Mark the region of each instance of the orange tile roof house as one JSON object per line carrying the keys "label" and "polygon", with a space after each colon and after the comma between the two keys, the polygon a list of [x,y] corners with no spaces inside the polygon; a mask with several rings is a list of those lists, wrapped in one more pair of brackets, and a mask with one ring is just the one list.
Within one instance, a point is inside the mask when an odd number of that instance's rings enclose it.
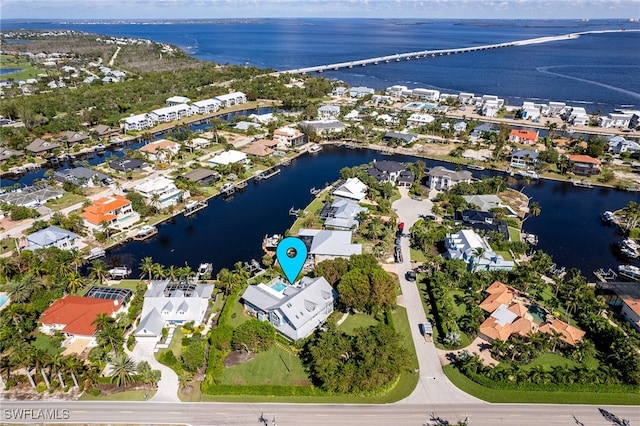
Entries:
{"label": "orange tile roof house", "polygon": [[509,305],[515,297],[515,291],[506,285],[498,281],[494,281],[485,291],[490,295],[479,304],[480,308],[487,312],[492,312],[499,308],[502,304]]}
{"label": "orange tile roof house", "polygon": [[572,165],[573,172],[578,175],[589,175],[598,174],[601,172],[600,165],[601,163],[599,159],[591,157],[587,155],[569,155],[568,157],[569,161]]}
{"label": "orange tile roof house", "polygon": [[623,301],[621,313],[621,316],[625,319],[638,331],[640,331],[640,299],[634,298],[623,298],[622,301]]}
{"label": "orange tile roof house", "polygon": [[553,330],[561,334],[560,339],[564,342],[574,347],[584,336],[585,332],[567,323],[557,319],[555,319],[550,322],[546,322],[540,326],[539,331],[551,334]]}
{"label": "orange tile roof house", "polygon": [[123,305],[117,300],[103,299],[69,295],[57,300],[43,312],[39,320],[42,325],[41,330],[45,333],[50,334],[54,331],[57,330],[69,336],[81,336],[90,337],[94,335],[96,331],[96,325],[93,324],[98,315],[103,313],[112,316],[120,310]]}
{"label": "orange tile roof house", "polygon": [[125,229],[133,225],[140,220],[139,214],[133,211],[131,203],[128,199],[121,195],[113,195],[95,200],[91,206],[86,207],[80,215],[84,220],[85,226],[93,230],[102,228],[102,221],[108,222],[110,228],[119,229]]}
{"label": "orange tile roof house", "polygon": [[142,152],[152,161],[157,161],[155,160],[163,161],[171,155],[177,154],[180,148],[180,144],[166,139],[159,139],[161,140],[151,142],[144,146],[139,149]]}
{"label": "orange tile roof house", "polygon": [[270,155],[275,152],[274,148],[278,145],[279,141],[273,140],[261,139],[254,142],[248,147],[241,151],[249,155],[253,155],[259,157],[265,157]]}
{"label": "orange tile roof house", "polygon": [[512,129],[509,135],[509,141],[517,143],[532,145],[536,144],[538,137],[538,133],[537,131],[518,129]]}

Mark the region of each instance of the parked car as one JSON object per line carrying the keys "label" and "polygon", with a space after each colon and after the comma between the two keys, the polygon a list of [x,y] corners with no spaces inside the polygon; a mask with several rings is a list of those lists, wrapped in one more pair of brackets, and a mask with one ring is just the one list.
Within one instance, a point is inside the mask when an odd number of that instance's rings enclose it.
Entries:
{"label": "parked car", "polygon": [[417,274],[415,270],[411,270],[407,271],[405,276],[407,281],[416,281],[417,275]]}

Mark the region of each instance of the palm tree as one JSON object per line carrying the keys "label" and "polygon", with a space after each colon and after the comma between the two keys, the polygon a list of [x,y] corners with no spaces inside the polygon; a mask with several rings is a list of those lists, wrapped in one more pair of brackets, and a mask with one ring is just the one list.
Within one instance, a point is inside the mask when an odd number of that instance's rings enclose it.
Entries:
{"label": "palm tree", "polygon": [[235,282],[233,272],[226,268],[222,268],[218,273],[216,277],[219,283],[225,294],[225,295],[229,295],[233,291]]}
{"label": "palm tree", "polygon": [[156,279],[161,279],[165,278],[167,274],[163,265],[159,263],[154,263],[153,266],[153,274]]}
{"label": "palm tree", "polygon": [[110,373],[111,382],[115,384],[119,387],[128,385],[134,381],[134,376],[136,368],[135,362],[125,354],[118,354],[113,359],[111,363],[111,375]]}
{"label": "palm tree", "polygon": [[532,216],[539,216],[541,213],[541,208],[538,202],[534,201],[535,202],[532,202],[529,208],[529,214]]}
{"label": "palm tree", "polygon": [[104,220],[100,222],[100,226],[102,231],[102,233],[106,236],[107,240],[110,236],[111,229],[109,223],[105,220]]}
{"label": "palm tree", "polygon": [[69,252],[71,259],[71,263],[73,266],[75,271],[78,272],[79,267],[81,267],[85,262],[85,260],[83,256],[80,252],[80,251],[74,248],[74,249],[70,250]]}
{"label": "palm tree", "polygon": [[86,283],[83,277],[77,272],[72,272],[67,275],[67,290],[71,293],[76,293],[80,290],[86,287]]}
{"label": "palm tree", "polygon": [[92,261],[89,267],[89,277],[96,280],[101,284],[105,281],[108,273],[106,264],[101,260],[97,259]]}
{"label": "palm tree", "polygon": [[484,256],[486,252],[485,248],[481,246],[479,246],[474,249],[472,253],[473,255],[474,260],[473,265],[473,271],[475,272],[479,266],[480,262],[480,261]]}
{"label": "palm tree", "polygon": [[179,375],[178,377],[179,389],[185,389],[188,384],[193,378],[193,377],[190,373],[186,371],[182,371]]}
{"label": "palm tree", "polygon": [[33,290],[28,282],[22,278],[20,278],[9,282],[5,287],[6,290],[10,297],[12,301],[18,303],[22,303],[28,301],[32,294]]}
{"label": "palm tree", "polygon": [[171,282],[175,281],[178,275],[179,271],[174,265],[170,265],[166,271],[166,276],[168,277]]}
{"label": "palm tree", "polygon": [[84,367],[84,363],[74,356],[70,356],[66,358],[65,368],[71,376],[74,383],[74,388],[79,388],[79,387],[76,375],[82,371]]}
{"label": "palm tree", "polygon": [[144,257],[140,263],[139,268],[141,272],[141,277],[140,275],[141,280],[147,274],[148,278],[149,283],[152,279],[152,276],[154,267],[154,263],[152,257]]}

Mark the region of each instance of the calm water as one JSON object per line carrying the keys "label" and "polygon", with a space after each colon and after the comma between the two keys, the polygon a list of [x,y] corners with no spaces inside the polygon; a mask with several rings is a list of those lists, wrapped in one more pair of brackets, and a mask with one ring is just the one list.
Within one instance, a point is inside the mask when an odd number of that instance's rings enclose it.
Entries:
{"label": "calm water", "polygon": [[[2,21],[3,31],[21,28],[72,29],[108,35],[145,38],[178,45],[197,58],[218,63],[245,64],[282,70],[420,50],[473,46],[583,31],[609,29],[639,29],[640,24],[626,21],[476,21],[420,20],[322,19],[270,19],[242,22],[148,24],[144,25],[123,23],[97,24]],[[573,40],[447,56],[424,60],[416,60],[324,73],[324,77],[344,80],[353,85],[361,84],[379,89],[401,83],[410,87],[430,87],[453,93],[462,91],[503,96],[513,105],[520,105],[524,99],[563,101],[582,104],[590,111],[609,111],[616,107],[640,105],[640,32],[589,35]]]}
{"label": "calm water", "polygon": [[5,69],[0,69],[0,75],[10,74],[22,71],[22,69],[18,68],[3,68]]}
{"label": "calm water", "polygon": [[[207,209],[190,218],[179,216],[160,227],[158,235],[147,241],[130,243],[110,253],[107,260],[116,265],[124,264],[136,268],[142,258],[148,256],[161,264],[181,266],[186,262],[194,269],[202,262],[213,262],[216,271],[223,267],[232,267],[237,260],[261,259],[261,239],[267,234],[282,233],[293,224],[294,218],[288,214],[289,207],[302,208],[311,201],[310,189],[338,179],[340,169],[390,157],[368,150],[353,150],[336,147],[326,147],[320,154],[303,156],[295,160],[291,166],[283,168],[280,174],[258,184],[250,183],[247,189],[227,200],[218,197],[211,200]],[[524,188],[523,192],[541,204],[542,215],[525,220],[525,230],[539,235],[539,247],[553,255],[558,265],[580,268],[587,277],[598,267],[616,267],[619,261],[608,246],[621,238],[613,228],[604,226],[598,217],[603,210],[621,208],[630,200],[638,200],[638,195],[609,189],[583,189],[561,182],[541,181]],[[416,161],[412,156],[392,156],[397,161]],[[447,164],[426,160],[428,167]]]}

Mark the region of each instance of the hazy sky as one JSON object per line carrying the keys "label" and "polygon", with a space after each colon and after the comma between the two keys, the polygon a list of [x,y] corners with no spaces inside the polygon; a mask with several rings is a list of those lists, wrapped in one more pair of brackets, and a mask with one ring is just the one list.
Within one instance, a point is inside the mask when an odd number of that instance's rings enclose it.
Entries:
{"label": "hazy sky", "polygon": [[4,19],[21,18],[44,19],[113,19],[190,19],[294,17],[373,18],[471,18],[502,19],[621,18],[640,18],[640,0],[0,0],[0,16]]}

